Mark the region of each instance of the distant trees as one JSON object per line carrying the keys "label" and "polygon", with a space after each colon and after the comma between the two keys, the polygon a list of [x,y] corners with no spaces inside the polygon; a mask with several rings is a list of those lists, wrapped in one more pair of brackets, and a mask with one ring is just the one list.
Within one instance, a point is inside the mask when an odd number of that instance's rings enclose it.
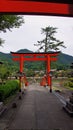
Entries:
{"label": "distant trees", "polygon": [[38,46],[39,46],[38,51],[43,50],[43,52],[54,51],[52,50],[58,51],[59,49],[59,47],[64,47],[65,49],[64,42],[56,39],[55,37],[55,33],[57,33],[56,29],[57,31],[57,28],[49,26],[45,28],[42,28],[41,33],[45,35],[43,36],[45,36],[43,40],[39,41],[37,41],[38,43],[33,45]]}
{"label": "distant trees", "polygon": [[0,63],[0,79],[1,81],[0,82],[2,83],[6,80],[7,80],[8,77],[10,73],[8,70],[8,68],[3,64],[2,66]]}
{"label": "distant trees", "polygon": [[[0,34],[2,32],[6,33],[8,29],[10,31],[14,28],[19,28],[24,22],[23,16],[19,15],[0,15]],[[4,42],[4,41],[1,37],[0,40],[0,47]]]}
{"label": "distant trees", "polygon": [[[19,28],[24,22],[23,16],[19,15],[2,15],[1,13],[0,18],[0,34],[1,32],[5,33],[8,31],[6,30],[12,31],[13,28]],[[6,64],[1,65],[3,64],[0,64],[0,79],[3,84],[3,82],[6,78],[7,79],[10,74],[11,73],[5,65]],[[4,39],[0,38],[0,46],[2,46],[4,42]]]}

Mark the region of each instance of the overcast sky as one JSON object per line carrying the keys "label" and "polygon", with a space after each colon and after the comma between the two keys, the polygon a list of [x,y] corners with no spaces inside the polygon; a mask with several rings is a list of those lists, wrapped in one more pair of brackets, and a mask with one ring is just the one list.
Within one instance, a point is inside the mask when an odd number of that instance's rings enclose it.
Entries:
{"label": "overcast sky", "polygon": [[4,39],[5,41],[4,45],[2,46],[4,47],[0,47],[0,51],[5,53],[9,53],[10,51],[14,51],[14,52],[20,49],[24,49],[26,48],[30,50],[34,51],[38,50],[36,49],[38,48],[33,45],[37,43],[37,41],[39,41],[43,39],[43,35],[41,33],[41,28],[44,28],[48,26],[57,27],[58,29],[57,28],[56,38],[61,41],[64,41],[64,45],[68,48],[65,49],[61,48],[61,50],[62,52],[73,56],[73,18],[64,17],[48,16],[38,16],[24,15],[25,24],[24,24],[18,29],[13,29],[12,32],[8,31],[6,32],[8,33],[0,33],[0,37]]}

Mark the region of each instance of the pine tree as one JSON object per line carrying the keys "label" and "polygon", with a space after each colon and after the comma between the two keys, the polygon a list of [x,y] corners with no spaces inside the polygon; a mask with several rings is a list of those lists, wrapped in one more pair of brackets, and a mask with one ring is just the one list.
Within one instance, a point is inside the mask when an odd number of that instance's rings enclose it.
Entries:
{"label": "pine tree", "polygon": [[41,33],[45,35],[45,38],[43,40],[39,41],[37,41],[38,43],[33,45],[38,46],[39,46],[38,51],[43,50],[43,52],[54,51],[58,51],[59,49],[59,47],[64,47],[65,48],[64,44],[63,46],[64,42],[62,41],[61,43],[61,41],[56,39],[55,37],[55,33],[57,33],[56,29],[57,31],[57,28],[48,26],[49,27],[43,28],[42,27]]}

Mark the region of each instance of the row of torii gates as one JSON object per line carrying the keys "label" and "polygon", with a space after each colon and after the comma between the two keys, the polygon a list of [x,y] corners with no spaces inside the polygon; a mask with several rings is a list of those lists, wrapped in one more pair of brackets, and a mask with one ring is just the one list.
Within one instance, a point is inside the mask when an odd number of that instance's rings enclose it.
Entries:
{"label": "row of torii gates", "polygon": [[[23,76],[23,66],[25,61],[45,61],[46,63],[46,77],[43,78],[42,77],[41,86],[46,85],[50,87],[50,92],[52,92],[52,84],[50,72],[51,72],[51,64],[50,66],[51,62],[52,61],[56,61],[57,59],[56,55],[57,57],[59,53],[60,52],[55,52],[41,53],[21,53],[11,52],[11,55],[16,57],[12,58],[14,61],[18,61],[20,65],[20,69],[19,70],[20,74],[19,78],[20,82],[20,88],[21,90],[21,85],[23,77],[24,78],[26,78],[24,74]],[[43,81],[44,83],[44,78],[46,79],[46,83],[44,85]],[[27,83],[27,80],[26,81]]]}

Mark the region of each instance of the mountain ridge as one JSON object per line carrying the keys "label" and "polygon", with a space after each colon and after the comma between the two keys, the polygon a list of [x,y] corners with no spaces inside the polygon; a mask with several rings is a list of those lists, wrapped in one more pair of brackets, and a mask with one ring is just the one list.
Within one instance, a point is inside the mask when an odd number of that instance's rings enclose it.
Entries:
{"label": "mountain ridge", "polygon": [[[66,54],[61,52],[58,57],[58,61],[56,62],[57,64],[66,65],[70,65],[73,61],[73,56]],[[6,53],[0,52],[0,61],[8,62],[12,62],[12,57],[10,53]],[[33,53],[33,51],[26,49],[21,49],[16,51],[18,53]]]}
{"label": "mountain ridge", "polygon": [[[12,55],[10,54],[11,52],[24,53],[37,53],[28,49],[20,49],[16,51],[11,51],[10,53],[5,53],[0,51],[0,54],[7,55]],[[61,53],[71,57],[73,57],[73,56],[68,54],[64,53],[61,52]]]}

